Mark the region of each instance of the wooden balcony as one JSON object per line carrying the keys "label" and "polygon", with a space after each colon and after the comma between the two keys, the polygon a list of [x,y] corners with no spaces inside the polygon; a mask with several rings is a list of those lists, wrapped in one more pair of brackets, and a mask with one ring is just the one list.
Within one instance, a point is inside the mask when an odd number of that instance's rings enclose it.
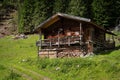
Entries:
{"label": "wooden balcony", "polygon": [[38,47],[47,47],[58,46],[59,47],[63,45],[63,46],[66,45],[70,46],[71,45],[78,45],[76,44],[81,45],[84,43],[81,41],[81,37],[79,36],[69,36],[67,37],[57,38],[53,38],[41,40],[37,41],[36,44]]}

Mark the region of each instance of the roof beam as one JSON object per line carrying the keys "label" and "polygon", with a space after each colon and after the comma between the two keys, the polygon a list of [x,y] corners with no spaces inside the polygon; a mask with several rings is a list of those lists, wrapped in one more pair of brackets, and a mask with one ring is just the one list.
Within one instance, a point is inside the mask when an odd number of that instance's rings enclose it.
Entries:
{"label": "roof beam", "polygon": [[60,20],[60,17],[57,16],[57,17],[52,18],[45,23],[47,24],[44,24],[42,28],[47,28],[48,27],[59,20]]}

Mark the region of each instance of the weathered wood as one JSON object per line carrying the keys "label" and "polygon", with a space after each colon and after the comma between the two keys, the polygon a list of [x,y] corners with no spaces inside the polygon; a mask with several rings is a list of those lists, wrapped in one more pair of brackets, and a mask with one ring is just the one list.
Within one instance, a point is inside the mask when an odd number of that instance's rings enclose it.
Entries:
{"label": "weathered wood", "polygon": [[[43,48],[40,50],[40,52],[43,56],[43,54],[48,57],[53,56],[52,52],[55,51],[54,54],[57,57],[61,57],[59,58],[66,57],[77,57],[84,56],[90,53],[90,54],[93,53],[94,48],[99,48],[100,46],[101,50],[103,48],[108,48],[108,45],[113,47],[114,43],[115,42],[110,43],[105,41],[105,33],[108,32],[106,33],[110,34],[110,32],[106,31],[102,28],[98,28],[100,27],[90,22],[85,20],[85,19],[80,18],[66,15],[62,14],[63,15],[56,15],[47,20],[43,24],[39,25],[42,27],[42,32],[44,35],[44,40],[40,39],[42,41],[39,41],[35,44],[38,44],[36,45]],[[61,48],[65,48],[65,51],[64,49],[62,50]],[[52,50],[55,49],[57,50]]]}
{"label": "weathered wood", "polygon": [[82,39],[82,35],[81,37],[82,33],[82,23],[80,23],[80,33],[79,31],[80,35],[80,42]]}
{"label": "weathered wood", "polygon": [[46,58],[44,57],[53,58],[57,58],[57,54],[56,56],[57,52],[55,51],[40,51],[39,53],[40,57]]}
{"label": "weathered wood", "polygon": [[[59,45],[58,48],[60,45],[65,45],[65,44],[67,45],[70,46],[71,44],[77,44],[80,43],[80,37],[79,36],[69,36],[69,37],[62,37],[62,38],[59,38],[59,40],[58,41],[55,41],[57,38],[53,38],[53,39],[44,39],[44,40],[41,40],[37,42],[37,44],[39,46],[40,43],[40,46],[42,47],[42,46],[49,46],[51,48],[52,46]],[[41,43],[41,41],[43,42]],[[60,43],[58,44],[58,42]],[[81,43],[83,43],[82,41]],[[54,39],[55,39],[55,40]]]}

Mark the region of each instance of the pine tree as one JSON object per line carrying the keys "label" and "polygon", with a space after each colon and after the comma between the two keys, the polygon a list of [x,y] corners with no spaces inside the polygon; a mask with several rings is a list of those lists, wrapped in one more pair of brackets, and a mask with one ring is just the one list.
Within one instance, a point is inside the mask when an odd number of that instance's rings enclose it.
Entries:
{"label": "pine tree", "polygon": [[24,10],[23,3],[20,2],[20,0],[18,2],[18,31],[19,33],[23,33],[24,31]]}
{"label": "pine tree", "polygon": [[69,4],[68,9],[68,13],[74,15],[79,16],[83,16],[85,8],[84,4],[83,4],[82,0],[75,0],[77,1],[71,0],[71,2]]}
{"label": "pine tree", "polygon": [[24,3],[24,30],[27,32],[33,31],[32,30],[33,27],[32,22],[34,9],[34,7],[33,3],[34,5],[34,0],[25,0]]}
{"label": "pine tree", "polygon": [[71,0],[56,0],[54,1],[53,10],[53,14],[60,12],[63,13],[67,13],[68,5],[70,1]]}
{"label": "pine tree", "polygon": [[94,15],[94,19],[97,24],[104,26],[109,26],[108,21],[109,17],[110,18],[108,14],[107,15],[108,11],[107,13],[107,7],[109,4],[110,3],[104,0],[94,0],[92,6],[93,11]]}
{"label": "pine tree", "polygon": [[83,0],[84,8],[85,6],[84,11],[84,15],[83,13],[84,17],[88,18],[93,19],[93,15],[92,6],[93,0]]}
{"label": "pine tree", "polygon": [[39,26],[38,25],[49,17],[52,16],[53,6],[53,4],[54,0],[53,1],[47,0],[35,0],[34,8],[35,7],[34,9],[33,16],[34,17],[32,21],[32,23],[34,26],[35,27]]}
{"label": "pine tree", "polygon": [[64,12],[62,11],[63,9],[63,4],[62,0],[55,0],[53,10],[53,14],[54,14],[58,12]]}
{"label": "pine tree", "polygon": [[[30,32],[42,22],[53,15],[54,14],[59,12],[64,13],[70,14],[83,17],[94,19],[92,20],[96,22],[96,23],[105,27],[108,27],[115,26],[116,22],[116,21],[120,16],[119,17],[120,9],[120,1],[118,0],[18,0],[20,4],[18,6],[19,20],[18,18],[19,26],[19,32]],[[14,0],[9,0],[12,1],[16,1]]]}
{"label": "pine tree", "polygon": [[105,28],[109,28],[115,26],[117,17],[119,16],[120,10],[120,1],[118,0],[93,0],[92,9],[93,9],[94,17],[94,21],[98,24],[104,26]]}
{"label": "pine tree", "polygon": [[109,0],[111,1],[111,5],[109,7],[109,13],[111,17],[111,19],[109,19],[109,24],[112,26],[110,27],[114,27],[119,23],[118,20],[120,17],[120,0]]}

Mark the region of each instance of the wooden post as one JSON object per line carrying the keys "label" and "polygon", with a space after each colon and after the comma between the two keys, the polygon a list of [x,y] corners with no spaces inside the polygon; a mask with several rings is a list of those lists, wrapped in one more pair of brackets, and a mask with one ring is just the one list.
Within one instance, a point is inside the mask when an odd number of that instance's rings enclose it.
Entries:
{"label": "wooden post", "polygon": [[60,40],[59,31],[58,34],[58,47],[60,47]]}
{"label": "wooden post", "polygon": [[40,29],[39,37],[40,43],[40,47],[38,46],[37,50],[38,48],[38,58],[39,60],[39,55],[40,49],[42,46],[42,40],[41,31]]}
{"label": "wooden post", "polygon": [[82,34],[82,24],[80,22],[80,42],[81,40],[82,35],[81,37]]}
{"label": "wooden post", "polygon": [[68,46],[70,46],[70,35],[68,38]]}
{"label": "wooden post", "polygon": [[58,30],[58,47],[60,47],[60,32],[64,30],[61,28],[59,29]]}
{"label": "wooden post", "polygon": [[40,48],[42,48],[42,36],[41,29],[39,35],[40,44]]}
{"label": "wooden post", "polygon": [[39,52],[42,51],[42,41],[43,43],[42,36],[42,28],[39,33],[39,42],[40,40]]}
{"label": "wooden post", "polygon": [[38,51],[38,60],[39,58],[39,47],[37,47]]}
{"label": "wooden post", "polygon": [[50,49],[52,47],[52,43],[50,38]]}
{"label": "wooden post", "polygon": [[81,35],[82,31],[82,24],[80,22],[80,39],[81,41],[81,37],[82,33]]}
{"label": "wooden post", "polygon": [[[81,37],[82,39],[81,33],[82,35],[82,23],[80,23],[80,36],[79,34],[80,42],[80,51],[82,51],[81,48],[82,50],[81,45],[81,39],[82,41]],[[80,54],[79,52],[79,56],[80,58]]]}
{"label": "wooden post", "polygon": [[87,31],[89,31],[88,34],[89,32],[88,37],[88,42],[87,40],[88,44],[88,53],[92,54],[93,52],[93,43],[91,42],[92,40],[92,33],[93,29],[91,28]]}

